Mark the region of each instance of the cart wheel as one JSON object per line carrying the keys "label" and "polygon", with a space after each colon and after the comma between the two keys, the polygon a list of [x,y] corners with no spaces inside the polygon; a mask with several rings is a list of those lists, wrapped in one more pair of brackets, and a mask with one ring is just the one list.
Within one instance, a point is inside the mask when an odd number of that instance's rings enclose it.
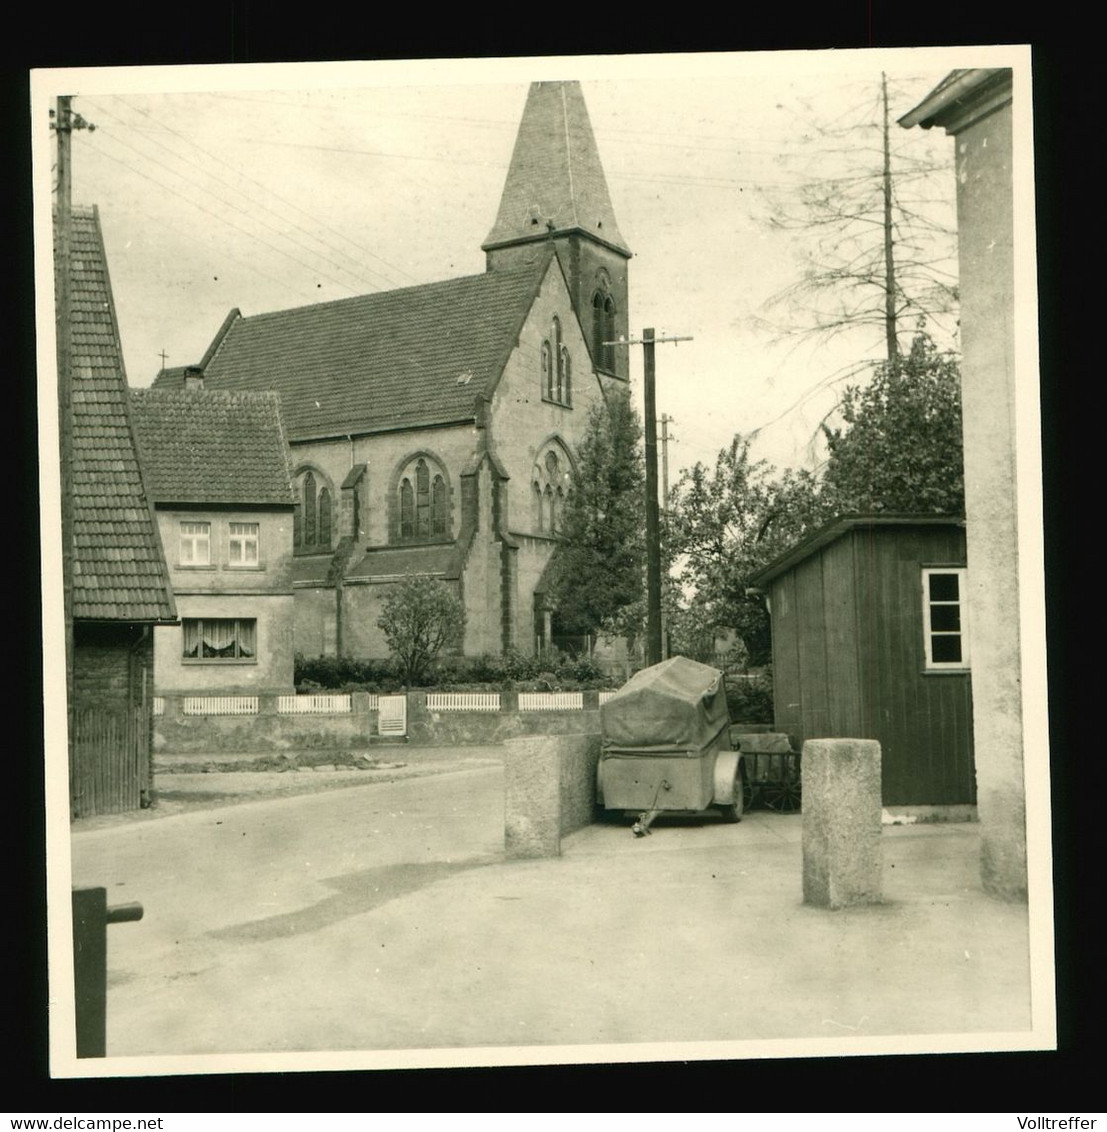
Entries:
{"label": "cart wheel", "polygon": [[743,779],[743,806],[744,810],[752,810],[759,799],[760,795],[760,785],[744,776]]}
{"label": "cart wheel", "polygon": [[790,775],[778,781],[764,784],[764,798],[766,806],[777,813],[792,813],[801,809],[801,785],[798,776]]}
{"label": "cart wheel", "polygon": [[745,806],[745,784],[740,767],[735,770],[735,780],[733,790],[734,803],[718,806],[723,822],[732,823],[740,822]]}

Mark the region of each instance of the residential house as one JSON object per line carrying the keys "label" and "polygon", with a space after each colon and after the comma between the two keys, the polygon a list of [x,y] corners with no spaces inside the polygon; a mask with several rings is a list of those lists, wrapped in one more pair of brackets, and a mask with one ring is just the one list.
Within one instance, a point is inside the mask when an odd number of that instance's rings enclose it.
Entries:
{"label": "residential house", "polygon": [[72,817],[136,809],[149,800],[155,629],[174,624],[176,612],[167,566],[136,449],[120,341],[98,212],[95,208],[73,208],[70,221],[68,298],[71,452],[69,507],[71,512],[73,649],[72,653],[69,773]]}
{"label": "residential house", "polygon": [[975,803],[972,716],[972,630],[964,522],[958,519],[931,515],[841,517],[828,523],[754,575],[751,584],[767,594],[771,614],[775,727],[789,734],[796,749],[808,738],[852,737],[879,740],[882,752],[882,795],[886,807],[964,807]]}
{"label": "residential house", "polygon": [[270,392],[207,392],[199,375],[193,373],[183,389],[138,389],[131,391],[131,411],[180,616],[180,623],[155,630],[155,673],[158,693],[289,692],[293,689],[293,495],[278,396]]}
{"label": "residential house", "polygon": [[[378,622],[386,595],[408,573],[437,577],[462,598],[467,616],[463,650],[469,656],[515,649],[529,654],[564,642],[543,583],[591,409],[628,385],[628,353],[612,344],[627,333],[627,248],[618,230],[580,86],[574,82],[533,83],[529,91],[498,214],[483,246],[487,270],[481,274],[249,317],[233,310],[200,363],[207,389],[231,393],[278,392],[291,456],[296,501],[293,566],[296,649],[306,654],[387,655]],[[185,379],[179,371],[162,371],[154,388],[179,388]]]}

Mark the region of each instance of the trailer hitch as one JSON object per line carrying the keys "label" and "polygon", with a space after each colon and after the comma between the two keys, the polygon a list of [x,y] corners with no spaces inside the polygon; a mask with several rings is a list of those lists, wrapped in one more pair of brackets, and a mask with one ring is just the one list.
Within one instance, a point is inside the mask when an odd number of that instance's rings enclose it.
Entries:
{"label": "trailer hitch", "polygon": [[661,811],[656,808],[656,803],[661,791],[671,790],[671,785],[667,779],[662,779],[655,794],[652,807],[639,815],[632,828],[633,833],[637,838],[650,834],[649,827]]}

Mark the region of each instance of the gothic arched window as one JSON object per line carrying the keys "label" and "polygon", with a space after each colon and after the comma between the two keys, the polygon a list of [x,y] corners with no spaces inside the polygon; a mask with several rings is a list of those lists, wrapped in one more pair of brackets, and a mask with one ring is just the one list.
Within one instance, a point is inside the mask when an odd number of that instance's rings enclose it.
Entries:
{"label": "gothic arched window", "polygon": [[592,299],[593,321],[592,329],[593,335],[593,355],[596,366],[609,370],[615,370],[615,348],[616,328],[615,323],[616,309],[614,301],[610,294],[597,289]]}
{"label": "gothic arched window", "polygon": [[304,502],[303,517],[303,544],[308,547],[315,546],[317,539],[317,508],[316,481],[313,473],[309,470],[303,478],[303,498]]}
{"label": "gothic arched window", "polygon": [[332,547],[334,522],[334,515],[332,491],[320,474],[308,468],[299,476],[293,515],[293,535],[294,549],[299,552],[329,551]]}
{"label": "gothic arched window", "polygon": [[330,491],[325,487],[320,490],[318,498],[318,542],[320,546],[330,548],[332,541],[332,511]]}
{"label": "gothic arched window", "polygon": [[447,502],[445,481],[441,475],[437,475],[434,479],[432,488],[431,511],[431,533],[436,536],[447,534]]}
{"label": "gothic arched window", "polygon": [[532,473],[532,491],[534,502],[534,529],[538,533],[549,535],[557,533],[562,518],[569,487],[570,460],[567,451],[559,440],[551,439],[540,451]]}
{"label": "gothic arched window", "polygon": [[419,456],[402,470],[397,486],[399,510],[398,535],[399,540],[418,540],[448,537],[451,530],[448,485],[444,474],[426,457]]}

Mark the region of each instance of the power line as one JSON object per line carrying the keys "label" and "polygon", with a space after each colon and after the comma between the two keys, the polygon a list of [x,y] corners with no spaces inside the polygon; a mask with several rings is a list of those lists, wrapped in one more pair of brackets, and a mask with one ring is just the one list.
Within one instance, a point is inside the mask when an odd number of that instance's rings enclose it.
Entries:
{"label": "power line", "polygon": [[[183,177],[185,182],[219,203],[251,219],[262,227],[272,232],[311,255],[319,257],[321,261],[354,277],[360,285],[374,289],[375,285],[358,276],[356,272],[336,261],[323,256],[316,248],[311,247],[296,239],[285,229],[278,227],[259,217],[232,201],[211,190],[193,178]],[[114,142],[133,152],[150,164],[164,170],[174,177],[182,177],[180,172],[112,133],[106,134]],[[324,275],[329,281],[347,289],[353,293],[355,289],[348,284]],[[250,198],[235,187],[228,185],[232,190]],[[173,153],[174,157],[184,160],[180,155]],[[218,183],[227,184],[217,178],[213,178]],[[303,231],[297,226],[293,225],[294,230]],[[185,196],[178,192],[177,196]],[[100,152],[107,154],[101,148]],[[239,228],[242,232],[247,230]]]}
{"label": "power line", "polygon": [[[307,217],[320,227],[331,232],[348,244],[376,260],[390,270],[412,282],[419,282],[414,276],[386,260],[377,253],[349,238],[348,234],[340,231],[326,224],[313,214],[302,208],[294,202],[286,199],[266,185],[252,177],[218,155],[204,148],[192,139],[163,122],[159,122],[160,127],[179,137],[199,152],[230,169],[239,176],[263,189],[266,194]],[[120,99],[124,104],[153,121],[158,121],[148,112],[124,99]]]}

